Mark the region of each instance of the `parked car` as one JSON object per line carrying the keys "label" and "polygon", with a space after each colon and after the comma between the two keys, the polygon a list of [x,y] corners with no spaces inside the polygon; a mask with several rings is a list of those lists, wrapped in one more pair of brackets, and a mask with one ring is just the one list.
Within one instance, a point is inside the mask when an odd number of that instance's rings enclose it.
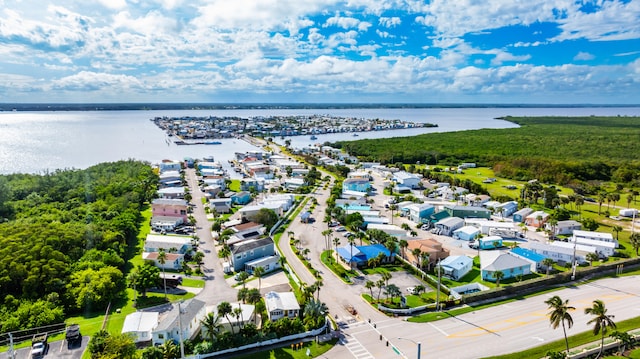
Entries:
{"label": "parked car", "polygon": [[336,232],[345,232],[346,230],[347,229],[343,226],[340,226],[336,228]]}

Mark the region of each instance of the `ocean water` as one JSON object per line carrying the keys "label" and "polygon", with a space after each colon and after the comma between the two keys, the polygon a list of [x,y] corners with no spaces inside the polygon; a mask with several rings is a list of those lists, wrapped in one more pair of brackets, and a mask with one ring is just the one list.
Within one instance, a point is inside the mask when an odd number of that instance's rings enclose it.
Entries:
{"label": "ocean water", "polygon": [[[605,115],[640,116],[640,107],[534,108],[419,108],[365,109],[261,109],[221,110],[88,111],[24,112],[0,112],[0,174],[17,173],[37,173],[67,168],[85,168],[98,163],[126,159],[144,160],[153,163],[166,159],[180,160],[186,157],[200,158],[210,156],[226,165],[236,152],[243,152],[257,149],[245,141],[234,139],[221,139],[222,145],[177,146],[167,141],[166,134],[149,120],[161,116],[228,116],[249,117],[253,116],[323,114],[346,117],[396,119],[437,124],[438,128],[429,128],[368,132],[361,132],[357,138],[349,134],[318,135],[318,140],[312,140],[307,136],[288,137],[294,147],[303,147],[318,142],[406,136],[424,133],[486,128],[501,128],[516,127],[511,123],[494,118],[504,116],[536,116],[553,115],[570,116]],[[277,137],[278,142],[285,142]]]}

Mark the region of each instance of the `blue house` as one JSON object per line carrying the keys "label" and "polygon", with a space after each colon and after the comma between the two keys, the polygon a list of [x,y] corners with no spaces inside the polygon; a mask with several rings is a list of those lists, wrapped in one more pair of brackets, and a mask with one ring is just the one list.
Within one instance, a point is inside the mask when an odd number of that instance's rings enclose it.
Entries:
{"label": "blue house", "polygon": [[547,257],[543,255],[537,253],[531,250],[519,247],[517,247],[512,249],[510,253],[515,256],[529,262],[531,265],[531,271],[538,272],[547,269],[542,263]]}
{"label": "blue house", "polygon": [[514,213],[513,214],[513,222],[522,223],[525,221],[526,217],[532,213],[534,211],[530,208],[524,208]]}
{"label": "blue house", "polygon": [[496,282],[495,272],[503,272],[503,280],[520,276],[531,274],[531,264],[527,261],[509,253],[502,253],[495,251],[490,252],[482,252],[480,257],[481,265],[481,275],[483,280],[487,281]]}
{"label": "blue house", "polygon": [[345,191],[368,192],[371,188],[371,184],[367,179],[355,178],[344,179],[342,186],[342,190]]}
{"label": "blue house", "polygon": [[496,236],[486,236],[488,237],[483,237],[478,239],[478,244],[479,248],[483,250],[490,249],[494,249],[499,248],[503,246],[503,241],[502,237]]}
{"label": "blue house", "polygon": [[473,259],[467,256],[462,255],[460,256],[450,256],[442,260],[439,264],[443,271],[443,275],[444,275],[454,280],[457,280],[463,277],[469,272],[470,272],[473,266]]}
{"label": "blue house", "polygon": [[245,191],[241,191],[236,193],[231,196],[231,200],[233,204],[244,205],[248,204],[251,200],[251,195],[249,192]]}
{"label": "blue house", "polygon": [[465,226],[463,227],[458,229],[454,231],[453,232],[453,238],[461,240],[472,241],[480,234],[480,229],[474,226]]}
{"label": "blue house", "polygon": [[511,201],[503,203],[499,206],[500,208],[500,214],[504,217],[508,217],[515,213],[517,211],[518,207],[518,203],[515,201]]}
{"label": "blue house", "polygon": [[381,253],[384,255],[383,263],[392,262],[394,258],[389,250],[381,244],[373,244],[375,245],[359,246],[353,246],[349,245],[337,248],[338,254],[346,264],[352,263],[357,267],[366,265],[368,260],[375,258]]}
{"label": "blue house", "polygon": [[406,207],[408,210],[408,217],[412,222],[420,224],[421,223],[425,223],[429,221],[430,216],[434,213],[435,209],[434,205],[423,203],[425,204],[414,204]]}

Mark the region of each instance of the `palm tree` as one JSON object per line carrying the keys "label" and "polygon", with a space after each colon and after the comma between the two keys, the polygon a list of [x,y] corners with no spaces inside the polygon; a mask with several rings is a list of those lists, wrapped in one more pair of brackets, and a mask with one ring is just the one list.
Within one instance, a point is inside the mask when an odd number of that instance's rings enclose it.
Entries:
{"label": "palm tree", "polygon": [[594,265],[593,264],[593,261],[596,261],[600,259],[599,255],[598,254],[594,252],[589,252],[591,253],[587,253],[586,257],[584,258],[590,262],[590,266]]}
{"label": "palm tree", "polygon": [[633,247],[636,253],[636,256],[640,255],[638,254],[640,249],[640,233],[632,233],[630,237],[630,243],[632,247]]}
{"label": "palm tree", "polygon": [[615,225],[612,227],[612,231],[616,233],[616,240],[620,239],[619,238],[619,231],[620,233],[623,229],[624,228],[619,225]]}
{"label": "palm tree", "polygon": [[391,273],[384,271],[381,275],[381,280],[382,278],[385,282],[385,285],[388,286],[388,281],[393,278],[392,277]]}
{"label": "palm tree", "polygon": [[167,300],[166,278],[165,273],[166,253],[163,249],[162,249],[161,249],[158,254],[157,260],[158,262],[162,267],[163,276],[164,290],[165,300]]}
{"label": "palm tree", "polygon": [[367,280],[365,284],[365,288],[369,290],[370,290],[371,297],[373,300],[373,289],[375,286],[375,282],[371,281],[372,280]]}
{"label": "palm tree", "polygon": [[548,277],[551,268],[554,263],[553,259],[547,257],[543,259],[542,264],[543,265],[546,267],[546,274]]}
{"label": "palm tree", "polygon": [[336,262],[338,262],[338,254],[337,249],[340,242],[340,238],[337,238],[337,237],[333,239],[333,243],[335,247],[335,250]]}
{"label": "palm tree", "polygon": [[240,307],[240,303],[238,303],[238,307],[237,308],[233,308],[232,312],[235,318],[236,318],[236,322],[240,328],[240,330],[242,329],[244,321],[242,317],[242,321],[241,318],[243,314],[242,308]]}
{"label": "palm tree", "polygon": [[430,270],[430,260],[429,262],[430,255],[429,253],[425,251],[426,252],[421,252],[420,257],[421,257],[420,262],[423,266],[426,261],[428,269],[426,270]]}
{"label": "palm tree", "polygon": [[363,244],[363,239],[366,238],[367,235],[366,232],[360,230],[356,233],[356,237],[360,240],[360,246],[364,245]]}
{"label": "palm tree", "polygon": [[385,285],[385,281],[382,278],[377,281],[376,282],[376,286],[378,289],[377,301],[379,301],[380,296],[382,289]]}
{"label": "palm tree", "polygon": [[[255,288],[252,288],[248,290],[248,292],[246,298],[247,303],[255,305],[259,302],[260,302],[262,298],[259,290]],[[257,316],[256,314],[255,318],[256,324],[257,322]]]}
{"label": "palm tree", "polygon": [[604,338],[609,328],[614,329],[616,328],[616,323],[611,319],[615,316],[607,314],[607,310],[602,300],[597,299],[593,301],[593,307],[585,308],[584,313],[589,314],[594,317],[586,323],[589,324],[594,324],[593,332],[595,336],[596,335],[601,332],[601,341],[600,352],[596,358],[598,358],[602,355],[604,347]]}
{"label": "palm tree", "polygon": [[138,295],[137,288],[137,282],[139,281],[140,277],[140,273],[138,269],[139,268],[133,268],[127,277],[127,282],[129,287],[133,287],[134,291],[134,302],[133,306],[136,307],[137,305],[137,299]]}
{"label": "palm tree", "polygon": [[329,248],[328,241],[328,237],[331,232],[332,232],[331,229],[328,229],[321,232],[321,233],[325,239],[325,250],[328,250]]}
{"label": "palm tree", "polygon": [[[232,312],[232,307],[230,303],[225,301],[218,303],[217,309],[218,315],[219,316],[224,316],[230,324],[229,316]],[[231,328],[232,334],[235,334],[233,329],[233,325],[231,325]]]}
{"label": "palm tree", "polygon": [[214,342],[218,333],[221,331],[222,325],[220,322],[220,317],[213,312],[209,312],[201,321],[201,326],[205,329],[208,336],[210,342]]}
{"label": "palm tree", "polygon": [[402,253],[402,258],[405,259],[406,259],[405,253],[407,248],[408,248],[408,241],[407,241],[403,239],[401,241],[400,239],[399,245],[401,249]]}
{"label": "palm tree", "polygon": [[605,192],[599,192],[597,197],[598,205],[598,214],[599,216],[601,212],[601,208],[603,203],[607,197]]}
{"label": "palm tree", "polygon": [[500,287],[500,281],[503,277],[504,279],[504,273],[501,271],[495,271],[492,273],[492,277],[496,280],[496,286],[499,287]]}
{"label": "palm tree", "polygon": [[319,296],[320,290],[323,285],[323,281],[322,280],[318,280],[314,283],[313,287],[314,285],[316,292],[316,300],[319,300]]}
{"label": "palm tree", "polygon": [[258,278],[259,282],[259,286],[258,290],[260,291],[261,287],[261,278],[265,273],[265,271],[264,267],[255,267],[253,271],[253,275]]}
{"label": "palm tree", "polygon": [[328,308],[325,303],[319,301],[319,300],[311,298],[305,305],[303,312],[304,317],[318,318],[326,315],[328,311]]}
{"label": "palm tree", "polygon": [[350,246],[350,256],[349,265],[352,270],[353,268],[353,251],[355,244],[355,240],[353,237],[349,237],[347,240]]}
{"label": "palm tree", "polygon": [[248,289],[246,288],[241,288],[237,293],[237,299],[238,301],[242,301],[242,303],[245,303],[248,295]]}
{"label": "palm tree", "polygon": [[237,274],[237,280],[241,282],[244,289],[246,285],[246,281],[249,277],[249,275],[246,271],[242,271]]}
{"label": "palm tree", "polygon": [[566,331],[567,327],[571,328],[573,324],[573,320],[571,314],[570,316],[569,311],[575,310],[576,308],[568,305],[568,300],[563,300],[557,295],[550,298],[545,302],[550,310],[549,314],[550,316],[550,323],[553,329],[557,329],[558,325],[562,325],[565,340],[567,355],[569,352],[569,348],[568,339]]}
{"label": "palm tree", "polygon": [[411,252],[414,257],[418,262],[418,267],[420,268],[422,267],[421,262],[422,257],[421,256],[421,252],[420,248],[413,248]]}
{"label": "palm tree", "polygon": [[205,256],[203,252],[197,251],[194,256],[193,259],[197,264],[198,266],[198,268],[201,272],[201,267],[203,263],[204,256]]}

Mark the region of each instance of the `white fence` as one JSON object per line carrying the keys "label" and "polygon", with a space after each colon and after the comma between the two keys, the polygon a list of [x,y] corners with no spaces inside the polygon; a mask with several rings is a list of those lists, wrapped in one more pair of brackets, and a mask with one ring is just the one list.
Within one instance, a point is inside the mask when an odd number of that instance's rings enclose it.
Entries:
{"label": "white fence", "polygon": [[223,350],[211,353],[203,354],[198,354],[187,357],[190,359],[201,359],[213,357],[225,354],[228,354],[238,352],[249,349],[263,347],[290,341],[302,339],[317,336],[321,334],[326,331],[328,324],[329,320],[326,320],[324,325],[320,328],[314,330],[296,334],[291,335],[279,338],[267,340],[238,347]]}

